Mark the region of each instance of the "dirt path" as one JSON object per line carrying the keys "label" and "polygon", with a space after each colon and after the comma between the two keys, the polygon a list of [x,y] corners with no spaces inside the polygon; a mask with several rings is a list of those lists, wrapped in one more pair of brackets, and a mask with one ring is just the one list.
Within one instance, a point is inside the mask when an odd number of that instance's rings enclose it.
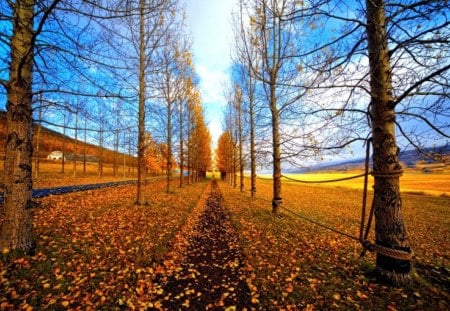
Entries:
{"label": "dirt path", "polygon": [[162,305],[162,309],[176,310],[181,309],[202,310],[227,308],[239,310],[250,307],[250,292],[246,284],[246,278],[242,269],[242,254],[237,242],[238,238],[231,225],[229,217],[222,205],[222,197],[216,183],[213,181],[210,192],[206,200],[206,205],[204,209],[187,240],[188,244],[185,250],[184,259],[178,267],[173,269],[174,273],[166,279],[157,299]]}

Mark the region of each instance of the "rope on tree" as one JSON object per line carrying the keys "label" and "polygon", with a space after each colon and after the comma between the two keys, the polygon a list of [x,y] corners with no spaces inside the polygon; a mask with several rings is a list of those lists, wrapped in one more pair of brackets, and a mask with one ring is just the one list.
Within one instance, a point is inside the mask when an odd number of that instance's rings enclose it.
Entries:
{"label": "rope on tree", "polygon": [[304,180],[295,179],[284,175],[281,176],[284,178],[295,182],[304,183],[328,183],[341,181],[354,179],[363,177],[367,174],[363,173],[358,175],[340,178],[336,179],[326,180],[310,181]]}

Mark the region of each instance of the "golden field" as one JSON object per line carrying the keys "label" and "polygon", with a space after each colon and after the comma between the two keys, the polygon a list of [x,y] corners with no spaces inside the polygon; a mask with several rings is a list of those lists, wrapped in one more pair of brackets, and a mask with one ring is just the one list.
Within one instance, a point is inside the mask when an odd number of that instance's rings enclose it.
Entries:
{"label": "golden field", "polygon": [[[400,182],[401,191],[405,193],[434,195],[439,196],[450,196],[450,172],[447,171],[443,173],[425,173],[412,169],[406,169],[401,177]],[[284,174],[290,178],[311,182],[312,181],[318,181],[344,178],[361,174],[361,171],[350,171],[348,172],[325,172],[298,174]],[[309,185],[314,185],[322,187],[342,187],[356,189],[363,189],[364,177],[354,179],[329,183],[322,183],[314,184],[310,183]],[[295,183],[297,182],[283,178],[283,183]],[[373,177],[369,176],[369,191],[373,182]],[[261,178],[271,178],[271,175],[260,175]]]}

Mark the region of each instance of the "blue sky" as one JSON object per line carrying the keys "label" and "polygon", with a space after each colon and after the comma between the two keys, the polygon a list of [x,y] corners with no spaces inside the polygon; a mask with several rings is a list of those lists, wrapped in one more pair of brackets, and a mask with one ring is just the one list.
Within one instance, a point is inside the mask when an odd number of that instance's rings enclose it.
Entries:
{"label": "blue sky", "polygon": [[183,0],[186,4],[187,14],[187,24],[193,40],[193,51],[196,70],[200,78],[200,90],[208,124],[214,144],[221,132],[222,114],[222,108],[226,103],[223,93],[223,86],[229,79],[229,69],[231,65],[230,50],[231,52],[233,34],[231,24],[231,13],[235,0]]}

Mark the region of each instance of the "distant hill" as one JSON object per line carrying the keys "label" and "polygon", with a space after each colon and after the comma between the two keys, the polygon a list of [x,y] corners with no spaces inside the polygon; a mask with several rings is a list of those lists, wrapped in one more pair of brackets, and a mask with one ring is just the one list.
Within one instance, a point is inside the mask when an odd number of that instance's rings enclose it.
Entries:
{"label": "distant hill", "polygon": [[[429,164],[437,163],[450,162],[450,145],[444,145],[439,147],[425,148],[422,153],[415,149],[411,149],[400,152],[399,159],[402,164],[407,167],[415,167],[418,163]],[[363,168],[365,160],[364,158],[358,158],[356,159],[346,160],[332,163],[320,164],[309,169],[306,171],[333,170],[348,170],[360,168]],[[305,169],[300,171],[305,172]]]}

